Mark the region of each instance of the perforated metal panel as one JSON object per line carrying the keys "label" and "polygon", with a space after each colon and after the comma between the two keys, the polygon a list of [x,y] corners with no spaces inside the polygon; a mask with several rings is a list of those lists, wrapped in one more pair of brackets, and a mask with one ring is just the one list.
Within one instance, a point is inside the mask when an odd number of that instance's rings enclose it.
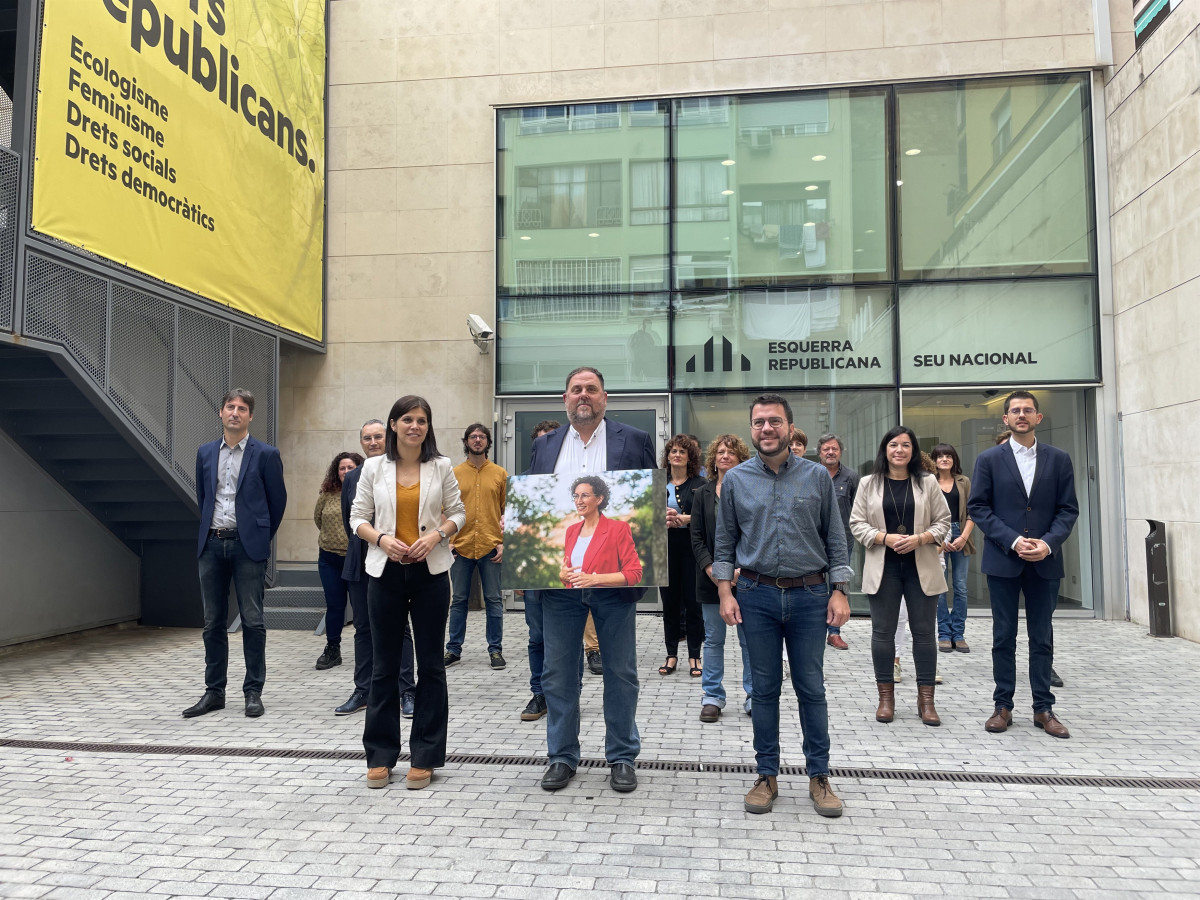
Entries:
{"label": "perforated metal panel", "polygon": [[108,384],[108,395],[126,414],[134,425],[166,458],[169,453],[175,319],[174,307],[166,301],[121,285],[114,285],[111,309]]}
{"label": "perforated metal panel", "polygon": [[13,327],[15,288],[14,281],[16,236],[19,220],[16,207],[18,192],[17,186],[19,166],[18,157],[4,149],[0,154],[0,330],[11,331]]}
{"label": "perforated metal panel", "polygon": [[30,252],[26,258],[24,331],[27,335],[52,341],[65,347],[76,361],[102,388],[105,384],[106,320],[107,314],[108,286],[105,280]]}
{"label": "perforated metal panel", "polygon": [[254,393],[256,402],[252,432],[256,438],[272,445],[276,444],[275,374],[276,370],[277,342],[275,338],[234,324],[232,331],[231,375],[229,386],[246,388]]}
{"label": "perforated metal panel", "polygon": [[221,398],[229,386],[230,324],[200,312],[180,307],[178,311],[178,327],[176,339],[175,378],[173,412],[172,466],[191,488],[195,489],[195,470],[196,448],[220,435],[218,408]]}

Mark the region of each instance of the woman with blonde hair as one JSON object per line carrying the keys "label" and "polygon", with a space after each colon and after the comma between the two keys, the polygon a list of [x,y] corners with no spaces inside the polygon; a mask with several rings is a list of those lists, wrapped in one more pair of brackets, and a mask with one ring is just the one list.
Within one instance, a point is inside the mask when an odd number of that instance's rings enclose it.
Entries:
{"label": "woman with blonde hair", "polygon": [[[717,722],[726,703],[726,693],[723,685],[726,624],[721,617],[716,582],[712,576],[712,567],[718,509],[723,479],[727,471],[747,460],[751,454],[745,442],[735,434],[722,434],[710,443],[705,456],[705,465],[708,481],[693,494],[690,527],[690,539],[696,563],[696,597],[701,607],[705,629],[703,649],[701,721],[708,723]],[[744,712],[750,713],[751,677],[748,650],[742,626],[738,624],[737,629],[743,664]]]}
{"label": "woman with blonde hair", "polygon": [[918,713],[925,725],[941,725],[934,703],[937,656],[936,637],[937,596],[947,589],[938,551],[950,529],[950,512],[934,478],[923,469],[917,436],[906,426],[898,426],[885,433],[877,454],[874,473],[862,480],[850,517],[851,532],[866,549],[862,589],[869,595],[872,625],[872,658],[879,698],[876,721],[892,722],[895,708],[893,665],[897,620],[902,596],[907,600],[918,691]]}

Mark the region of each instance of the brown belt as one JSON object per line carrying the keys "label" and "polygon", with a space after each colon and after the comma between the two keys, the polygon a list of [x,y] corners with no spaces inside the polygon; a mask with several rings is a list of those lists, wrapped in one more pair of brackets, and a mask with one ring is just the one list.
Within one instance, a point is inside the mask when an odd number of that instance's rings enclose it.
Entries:
{"label": "brown belt", "polygon": [[797,577],[775,577],[763,575],[744,568],[740,570],[740,575],[758,583],[769,585],[783,589],[822,584],[826,582],[826,570]]}

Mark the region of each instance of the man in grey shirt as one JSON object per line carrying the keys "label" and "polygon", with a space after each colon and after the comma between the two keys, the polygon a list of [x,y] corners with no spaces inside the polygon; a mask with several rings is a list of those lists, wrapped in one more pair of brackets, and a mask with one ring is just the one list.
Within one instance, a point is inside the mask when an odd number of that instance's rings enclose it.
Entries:
{"label": "man in grey shirt", "polygon": [[751,406],[751,441],[759,454],[726,473],[718,512],[713,569],[718,585],[721,616],[728,625],[742,624],[748,647],[753,681],[751,710],[758,777],[743,803],[748,813],[769,813],[776,798],[780,755],[779,704],[782,681],[782,643],[786,642],[803,734],[810,797],[818,814],[832,818],[842,814],[842,803],[829,785],[829,734],[822,662],[828,625],[842,626],[850,616],[846,587],[851,576],[844,528],[830,476],[821,465],[791,455],[788,440],[794,415],[786,399],[778,394],[763,394]]}

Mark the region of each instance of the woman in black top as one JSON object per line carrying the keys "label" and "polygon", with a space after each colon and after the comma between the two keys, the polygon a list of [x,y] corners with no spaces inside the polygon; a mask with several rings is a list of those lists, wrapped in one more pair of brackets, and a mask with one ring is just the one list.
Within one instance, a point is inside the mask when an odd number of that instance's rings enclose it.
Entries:
{"label": "woman in black top", "polygon": [[701,676],[701,647],[704,637],[703,618],[696,597],[696,568],[689,531],[694,491],[705,483],[699,476],[700,458],[698,445],[687,435],[678,434],[668,442],[663,452],[662,467],[668,470],[667,524],[668,528],[668,585],[660,588],[663,607],[664,634],[667,658],[658,671],[663,676],[674,673],[678,662],[678,645],[681,636],[686,633],[691,676]]}

